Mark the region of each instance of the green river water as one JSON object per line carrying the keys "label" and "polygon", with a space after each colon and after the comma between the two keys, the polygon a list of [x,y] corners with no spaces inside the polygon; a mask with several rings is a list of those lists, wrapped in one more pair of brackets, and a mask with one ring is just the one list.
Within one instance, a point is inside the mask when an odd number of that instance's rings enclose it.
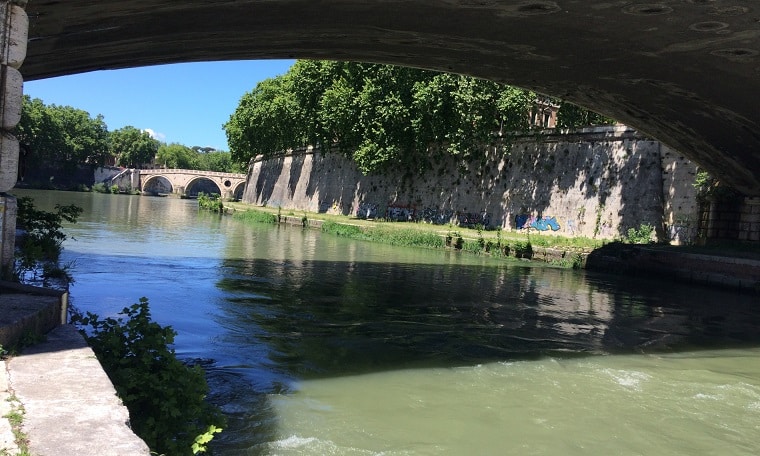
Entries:
{"label": "green river water", "polygon": [[212,401],[224,409],[230,424],[212,446],[216,455],[760,455],[760,297],[665,281],[565,270],[523,262],[508,262],[457,253],[398,248],[354,241],[293,227],[242,224],[231,218],[197,212],[196,201],[149,197],[18,190],[15,194],[33,196],[42,209],[57,203],[82,205],[85,211],[79,223],[70,226],[63,261],[70,264],[75,281],[71,289],[73,306],[108,317],[146,295],[156,320],[177,330],[176,350],[181,357],[201,362],[208,370]]}

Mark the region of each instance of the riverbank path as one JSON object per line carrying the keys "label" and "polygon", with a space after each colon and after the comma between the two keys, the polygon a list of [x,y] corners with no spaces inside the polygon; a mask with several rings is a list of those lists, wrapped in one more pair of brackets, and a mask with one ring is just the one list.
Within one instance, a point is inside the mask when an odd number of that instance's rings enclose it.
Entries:
{"label": "riverbank path", "polygon": [[72,325],[63,325],[48,333],[44,341],[24,350],[19,354],[0,362],[0,456],[14,456],[21,453],[10,423],[21,418],[20,430],[32,456],[137,456],[150,454],[147,445],[130,430],[128,412],[116,394],[115,390],[91,349]]}

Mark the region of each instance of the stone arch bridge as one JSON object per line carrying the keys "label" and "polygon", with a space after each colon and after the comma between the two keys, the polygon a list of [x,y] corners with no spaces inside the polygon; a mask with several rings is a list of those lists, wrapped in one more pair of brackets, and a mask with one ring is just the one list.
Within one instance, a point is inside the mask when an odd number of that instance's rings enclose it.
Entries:
{"label": "stone arch bridge", "polygon": [[218,194],[227,199],[233,198],[238,199],[242,198],[246,180],[246,174],[241,174],[181,169],[141,169],[136,170],[139,174],[139,189],[145,194],[175,194],[193,197],[202,192],[208,194]]}

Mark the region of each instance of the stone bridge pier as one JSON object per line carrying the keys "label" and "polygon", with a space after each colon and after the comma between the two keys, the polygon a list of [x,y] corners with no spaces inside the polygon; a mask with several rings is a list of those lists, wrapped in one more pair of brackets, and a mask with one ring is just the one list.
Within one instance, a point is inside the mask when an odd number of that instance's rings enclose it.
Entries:
{"label": "stone bridge pier", "polygon": [[19,152],[19,144],[13,132],[21,117],[23,89],[23,80],[19,70],[26,56],[29,21],[24,8],[27,0],[0,0],[0,63],[0,279],[5,278],[10,272],[13,262],[16,220],[16,200],[5,193],[13,188],[17,180]]}

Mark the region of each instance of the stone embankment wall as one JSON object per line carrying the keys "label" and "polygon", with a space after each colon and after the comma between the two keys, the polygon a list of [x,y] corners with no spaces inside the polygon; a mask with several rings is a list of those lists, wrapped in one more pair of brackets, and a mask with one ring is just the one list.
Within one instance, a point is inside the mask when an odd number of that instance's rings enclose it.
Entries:
{"label": "stone embankment wall", "polygon": [[243,201],[251,204],[277,206],[284,209],[407,220],[411,219],[443,224],[480,224],[507,229],[525,229],[532,225],[535,230],[569,236],[615,238],[642,224],[654,224],[659,237],[667,236],[688,243],[696,233],[698,212],[693,184],[696,166],[663,145],[623,126],[589,128],[570,134],[547,134],[518,138],[510,143],[486,149],[477,157],[465,162],[450,156],[440,158],[431,156],[429,169],[422,174],[401,171],[391,174],[363,176],[350,161],[335,152],[325,154],[310,149],[297,151],[266,160],[254,159],[251,164]]}
{"label": "stone embankment wall", "polygon": [[725,239],[745,241],[760,241],[760,197],[746,197],[732,201],[712,201],[706,204],[702,212],[701,237],[709,239]]}

